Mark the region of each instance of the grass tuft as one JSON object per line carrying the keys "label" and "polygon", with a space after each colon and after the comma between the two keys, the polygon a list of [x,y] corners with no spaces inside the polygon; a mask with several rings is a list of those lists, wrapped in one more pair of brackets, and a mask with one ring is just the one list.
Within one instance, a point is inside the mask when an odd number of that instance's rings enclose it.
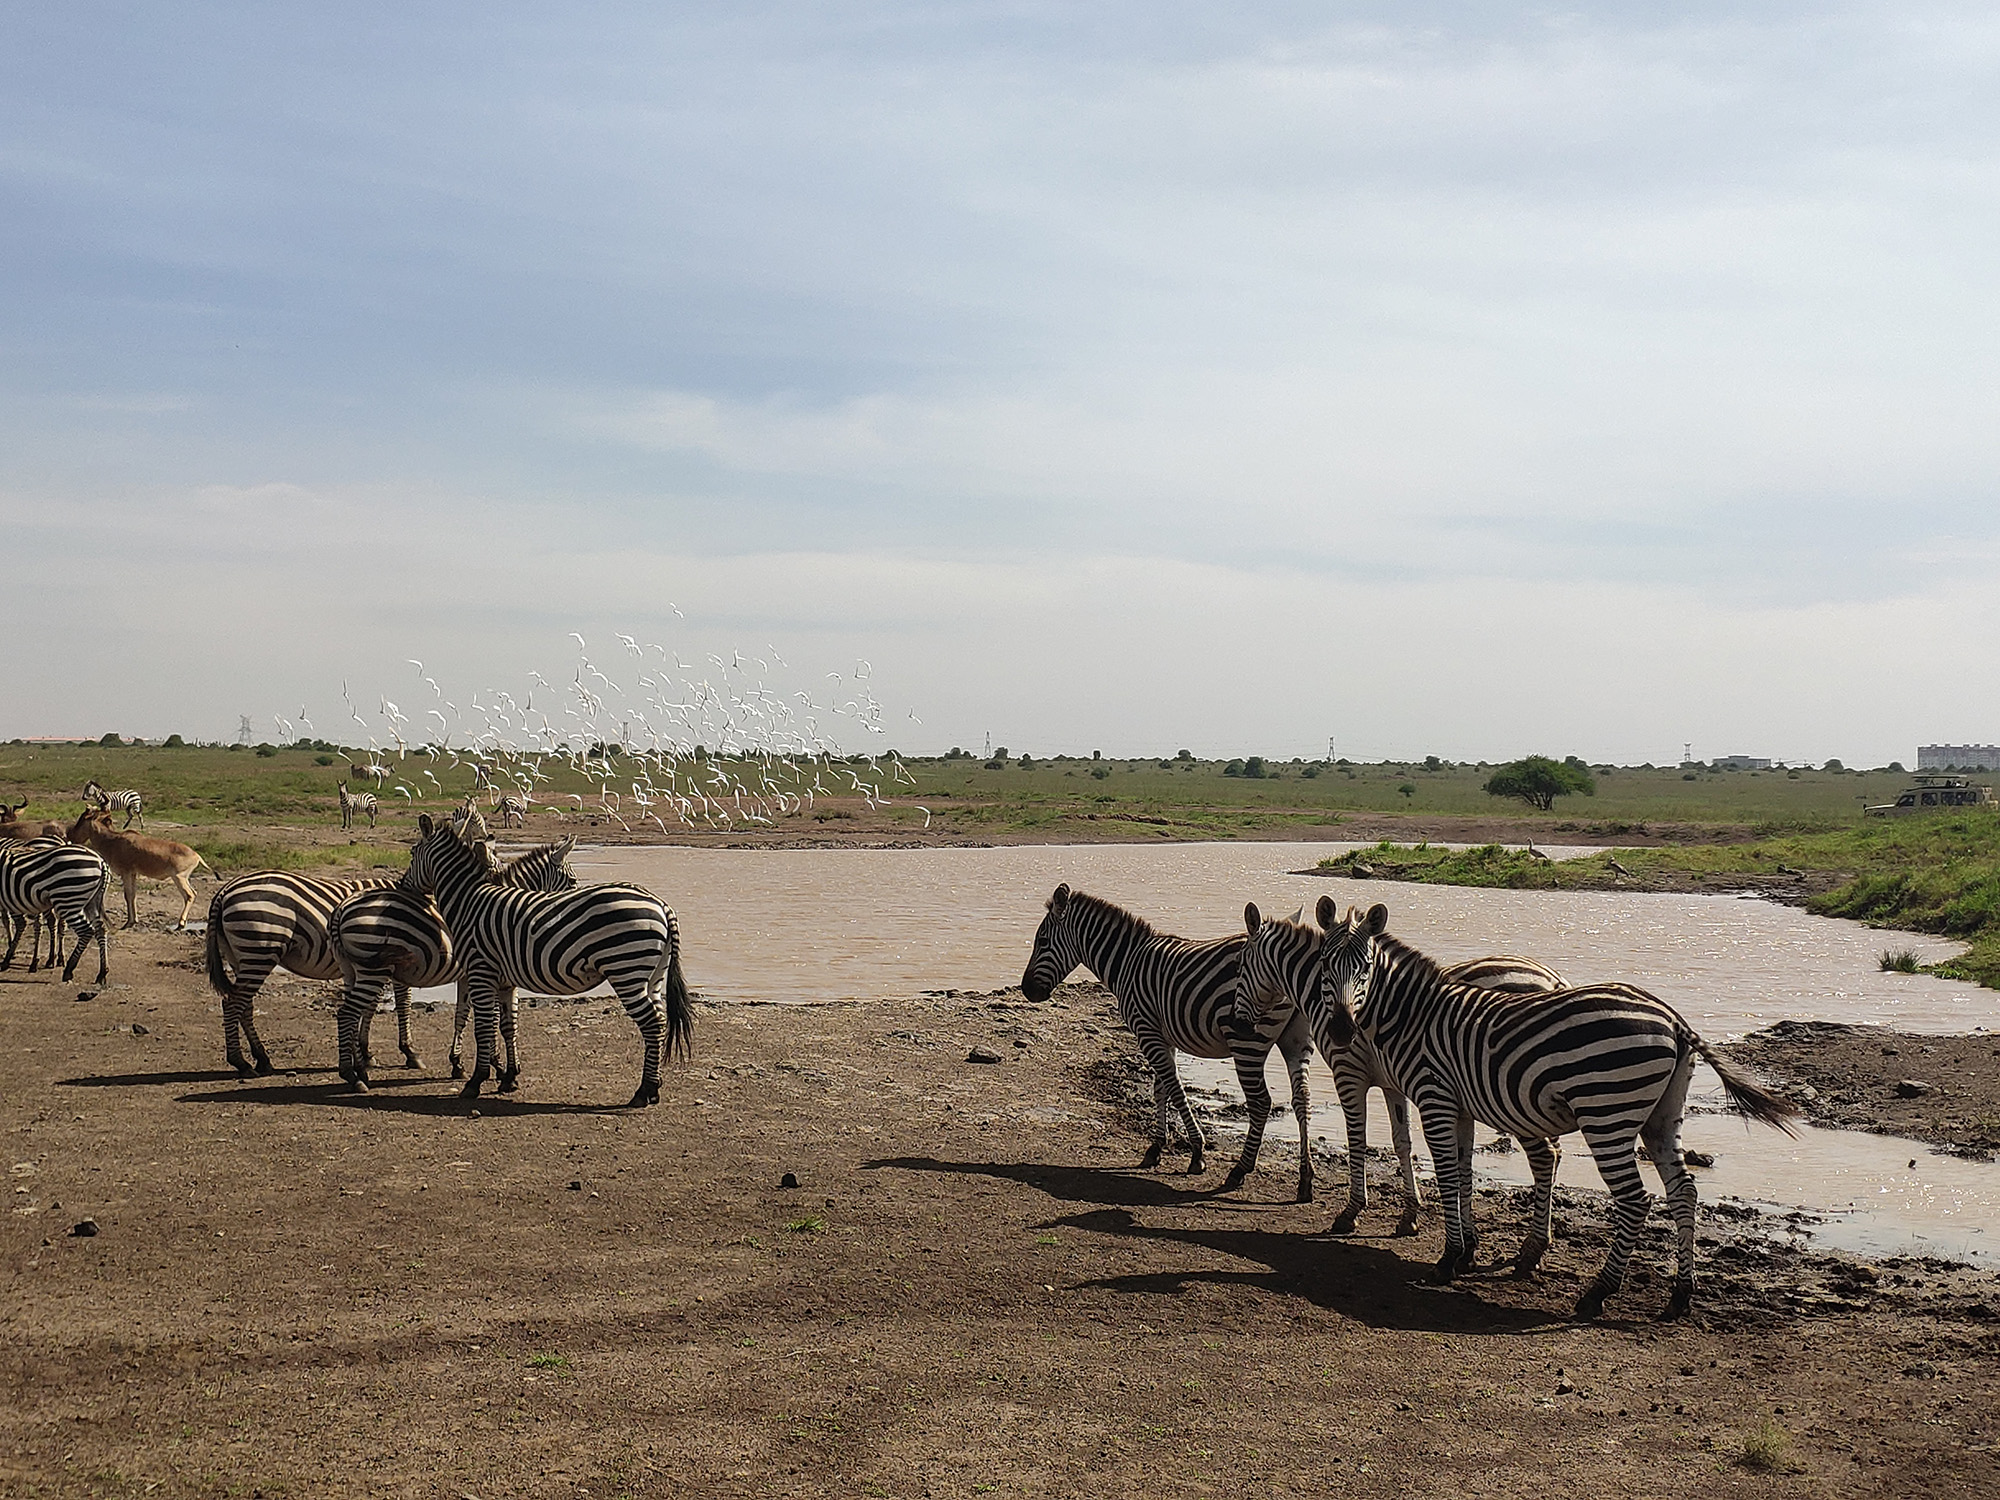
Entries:
{"label": "grass tuft", "polygon": [[1913,974],[1920,972],[1920,965],[1917,957],[1913,950],[1905,948],[1896,953],[1885,949],[1879,957],[1879,967],[1882,972],[1891,972]]}
{"label": "grass tuft", "polygon": [[1793,1436],[1772,1418],[1767,1415],[1744,1435],[1742,1455],[1738,1461],[1745,1468],[1768,1473],[1800,1473],[1805,1467],[1795,1453]]}

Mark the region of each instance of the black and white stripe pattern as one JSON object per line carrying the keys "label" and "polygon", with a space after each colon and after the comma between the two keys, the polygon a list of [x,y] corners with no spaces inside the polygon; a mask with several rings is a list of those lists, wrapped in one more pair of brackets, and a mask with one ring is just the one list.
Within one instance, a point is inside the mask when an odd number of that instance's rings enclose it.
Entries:
{"label": "black and white stripe pattern", "polygon": [[1298,1202],[1311,1201],[1313,1177],[1308,1141],[1310,1039],[1304,1010],[1287,1001],[1237,1027],[1234,1014],[1239,963],[1247,941],[1243,933],[1201,942],[1158,932],[1147,921],[1105,900],[1074,891],[1063,883],[1048,902],[1021,985],[1025,998],[1040,1003],[1078,966],[1087,967],[1116,997],[1120,1019],[1133,1033],[1154,1076],[1155,1137],[1141,1164],[1154,1167],[1171,1141],[1174,1116],[1183,1121],[1190,1146],[1189,1174],[1205,1171],[1206,1142],[1178,1078],[1175,1052],[1208,1058],[1232,1058],[1249,1109],[1249,1130],[1243,1150],[1225,1185],[1235,1188],[1254,1170],[1273,1103],[1263,1075],[1270,1048],[1277,1045],[1286,1060],[1299,1130]]}
{"label": "black and white stripe pattern", "polygon": [[523,797],[512,793],[499,794],[496,804],[496,811],[501,827],[519,827],[525,825],[528,803]]}
{"label": "black and white stripe pattern", "polygon": [[[459,1049],[470,1011],[470,991],[436,905],[429,899],[394,887],[364,891],[336,905],[329,918],[329,942],[345,981],[337,1019],[341,1076],[365,1092],[368,1084],[368,1028],[383,992],[393,988],[399,997],[399,1017],[406,1014],[408,992],[455,982],[458,990],[450,1055],[453,1078],[464,1076]],[[523,890],[564,891],[576,888],[577,880],[566,861],[575,843],[573,837],[529,851],[499,873],[499,882]],[[502,999],[500,1023],[508,1058],[507,1071],[516,1071],[513,998],[511,990]],[[407,1066],[417,1065],[406,1049]]]}
{"label": "black and white stripe pattern", "polygon": [[109,792],[93,779],[85,783],[84,798],[100,809],[125,812],[123,828],[129,830],[136,817],[142,830],[144,825],[142,798],[138,792],[129,789]]}
{"label": "black and white stripe pattern", "polygon": [[[421,815],[421,832],[402,889],[434,896],[464,969],[474,1010],[478,1057],[463,1096],[476,1099],[483,1082],[493,1073],[501,997],[508,989],[527,988],[549,994],[577,994],[607,981],[642,1034],[645,1054],[641,1081],[630,1102],[635,1106],[658,1102],[661,1066],[674,1053],[685,1055],[691,1038],[692,1006],[680,965],[679,925],[670,909],[642,887],[620,884],[595,885],[564,893],[527,892],[490,884],[494,861],[488,844],[464,842],[455,831]],[[519,1078],[517,1070],[500,1074],[499,1090],[512,1091]]]}
{"label": "black and white stripe pattern", "polygon": [[344,780],[337,786],[342,830],[351,829],[357,816],[366,816],[370,827],[375,828],[378,809],[378,798],[371,792],[352,793]]}
{"label": "black and white stripe pattern", "polygon": [[[1697,1188],[1681,1161],[1680,1135],[1689,1083],[1698,1056],[1716,1071],[1733,1105],[1752,1118],[1786,1129],[1797,1108],[1759,1088],[1735,1069],[1666,1003],[1636,986],[1603,983],[1560,990],[1541,996],[1508,996],[1445,980],[1437,964],[1386,933],[1388,910],[1381,904],[1336,923],[1332,898],[1322,898],[1317,912],[1323,929],[1321,984],[1304,1001],[1325,1010],[1336,1042],[1360,1033],[1376,1046],[1390,1076],[1419,1110],[1439,1178],[1448,1238],[1435,1272],[1444,1281],[1469,1266],[1476,1241],[1468,1210],[1471,1125],[1475,1119],[1526,1140],[1581,1131],[1614,1200],[1614,1235],[1604,1263],[1577,1303],[1577,1317],[1591,1319],[1620,1287],[1650,1201],[1638,1173],[1636,1150],[1642,1146],[1659,1172],[1677,1226],[1677,1277],[1665,1317],[1683,1313],[1692,1299]],[[1537,1228],[1520,1252],[1516,1265],[1531,1270],[1548,1246]]]}
{"label": "black and white stripe pattern", "polygon": [[[0,969],[11,967],[25,922],[38,926],[30,970],[39,951],[39,923],[45,913],[72,927],[78,939],[61,974],[65,982],[71,980],[91,938],[95,936],[101,965],[95,983],[102,984],[108,975],[107,923],[104,911],[109,869],[95,850],[51,840],[0,843],[0,911],[9,917],[10,939]],[[52,954],[50,968],[58,960]]]}
{"label": "black and white stripe pattern", "polygon": [[[1357,1035],[1345,1046],[1332,1037],[1329,1012],[1325,1006],[1301,1006],[1308,1014],[1314,1040],[1328,1064],[1342,1107],[1348,1144],[1349,1200],[1329,1227],[1331,1234],[1352,1234],[1367,1206],[1367,1093],[1379,1087],[1384,1095],[1403,1186],[1403,1211],[1395,1231],[1399,1237],[1415,1234],[1423,1199],[1415,1168],[1407,1101],[1390,1079],[1380,1054],[1365,1036]],[[1242,964],[1237,995],[1237,1025],[1252,1026],[1273,1007],[1318,990],[1322,936],[1319,930],[1296,919],[1263,921],[1254,903],[1245,909],[1246,927],[1251,936]],[[1441,972],[1450,981],[1513,994],[1543,993],[1566,986],[1558,972],[1530,958],[1498,956],[1465,961]],[[1547,1240],[1559,1152],[1553,1141],[1532,1137],[1521,1142],[1536,1175],[1536,1222]],[[1470,1172],[1462,1174],[1462,1186],[1469,1186]]]}

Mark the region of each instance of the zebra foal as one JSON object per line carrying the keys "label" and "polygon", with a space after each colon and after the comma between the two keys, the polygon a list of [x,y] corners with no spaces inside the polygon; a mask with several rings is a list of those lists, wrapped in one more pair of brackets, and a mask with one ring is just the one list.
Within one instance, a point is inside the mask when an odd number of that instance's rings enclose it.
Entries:
{"label": "zebra foal", "polygon": [[85,783],[84,798],[100,810],[125,812],[124,830],[130,830],[134,817],[144,829],[142,797],[136,790],[108,792],[93,779]]}
{"label": "zebra foal", "polygon": [[[438,909],[431,900],[391,886],[363,891],[342,901],[328,916],[329,943],[343,976],[343,993],[337,1016],[341,1077],[366,1093],[368,1086],[368,1029],[381,995],[393,987],[406,1014],[409,991],[456,982],[458,990],[450,1052],[452,1077],[462,1077],[461,1042],[470,1011],[470,990]],[[574,846],[573,836],[529,851],[495,875],[499,883],[525,890],[562,891],[574,889],[578,881],[566,862]],[[507,1072],[517,1072],[512,990],[502,997],[500,1025],[507,1052]]]}
{"label": "zebra foal", "polygon": [[[1383,1092],[1404,1191],[1404,1208],[1394,1234],[1405,1237],[1416,1232],[1423,1197],[1415,1172],[1407,1100],[1391,1080],[1379,1051],[1361,1034],[1344,1045],[1333,1038],[1325,1006],[1303,1006],[1314,1038],[1329,1066],[1342,1107],[1348,1143],[1349,1193],[1347,1202],[1327,1231],[1334,1234],[1352,1234],[1367,1206],[1367,1093],[1378,1088]],[[1264,920],[1253,902],[1244,911],[1249,941],[1242,962],[1236,999],[1236,1024],[1241,1029],[1254,1027],[1276,1007],[1288,1006],[1317,987],[1322,933],[1297,919]],[[1541,993],[1564,987],[1562,975],[1535,960],[1512,956],[1496,956],[1465,961],[1442,971],[1447,980],[1513,994]],[[1536,1220],[1546,1241],[1552,1216],[1554,1176],[1560,1153],[1554,1141],[1528,1137],[1521,1142],[1536,1176]],[[1460,1175],[1462,1189],[1469,1192],[1471,1176],[1468,1162]]]}
{"label": "zebra foal", "polygon": [[[61,976],[70,982],[91,938],[95,936],[101,965],[95,983],[102,984],[108,975],[107,921],[105,903],[109,872],[102,858],[92,849],[46,840],[0,843],[0,911],[8,916],[12,933],[0,969],[11,967],[25,921],[36,924],[35,954],[39,953],[39,922],[46,912],[62,923],[67,923],[78,936]],[[52,955],[49,966],[53,967],[58,958]]]}
{"label": "zebra foal", "polygon": [[[504,992],[525,986],[548,994],[576,994],[608,981],[643,1037],[642,1079],[629,1104],[636,1106],[658,1103],[662,1063],[689,1048],[693,1018],[691,999],[681,970],[678,920],[658,898],[636,885],[595,885],[561,893],[530,892],[498,886],[489,879],[495,863],[488,843],[465,841],[453,828],[420,814],[421,834],[400,888],[415,895],[433,895],[464,968],[475,1017],[476,1063],[461,1095],[474,1099],[494,1069],[499,1013]],[[517,1087],[518,1067],[499,1073],[500,1092]]]}
{"label": "zebra foal", "polygon": [[[1685,1313],[1694,1292],[1696,1185],[1682,1162],[1680,1137],[1689,1083],[1698,1057],[1715,1069],[1733,1106],[1751,1118],[1787,1131],[1798,1109],[1746,1078],[1664,1001],[1633,985],[1596,984],[1556,990],[1540,996],[1503,996],[1446,980],[1432,959],[1387,934],[1388,910],[1380,904],[1336,922],[1333,900],[1323,896],[1316,911],[1324,933],[1319,986],[1302,1001],[1322,1010],[1337,1042],[1362,1034],[1378,1049],[1390,1076],[1418,1108],[1439,1177],[1446,1221],[1446,1245],[1434,1274],[1446,1282],[1468,1263],[1476,1241],[1463,1182],[1474,1119],[1524,1139],[1582,1133],[1614,1202],[1614,1236],[1605,1261],[1578,1301],[1576,1317],[1593,1320],[1620,1287],[1650,1201],[1638,1172],[1637,1151],[1642,1145],[1660,1175],[1677,1229],[1676,1278],[1664,1318]],[[1539,1226],[1522,1249],[1517,1265],[1533,1266],[1547,1246]]]}
{"label": "zebra foal", "polygon": [[1155,1167],[1171,1141],[1174,1114],[1184,1122],[1190,1147],[1189,1175],[1205,1171],[1207,1143],[1178,1078],[1175,1052],[1209,1058],[1232,1058],[1249,1110],[1249,1128],[1242,1154],[1225,1181],[1225,1191],[1239,1186],[1255,1168],[1272,1103],[1263,1068],[1274,1045],[1287,1061],[1299,1134],[1298,1202],[1312,1201],[1313,1173],[1308,1144],[1309,1115],[1307,1077],[1312,1048],[1304,1009],[1286,1000],[1240,1028],[1233,1023],[1238,969],[1247,940],[1243,933],[1200,942],[1158,932],[1145,920],[1108,901],[1072,890],[1061,883],[1047,904],[1022,981],[1023,997],[1040,1004],[1076,967],[1087,967],[1115,996],[1121,1021],[1134,1035],[1154,1077],[1155,1137],[1140,1165]]}
{"label": "zebra foal", "polygon": [[365,815],[371,829],[375,827],[378,810],[378,800],[374,793],[351,793],[346,782],[342,780],[337,787],[342,830],[351,830],[357,816]]}

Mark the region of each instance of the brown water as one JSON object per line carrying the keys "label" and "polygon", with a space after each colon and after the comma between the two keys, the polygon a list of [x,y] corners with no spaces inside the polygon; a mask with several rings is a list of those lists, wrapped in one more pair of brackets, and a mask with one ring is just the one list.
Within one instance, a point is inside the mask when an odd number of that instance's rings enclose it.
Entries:
{"label": "brown water", "polygon": [[[1350,845],[1232,843],[872,851],[728,851],[670,848],[584,850],[576,862],[586,880],[635,880],[660,894],[681,917],[689,981],[707,1001],[892,1001],[930,989],[992,990],[1018,982],[1044,902],[1059,881],[1121,903],[1184,936],[1219,935],[1239,928],[1245,901],[1284,916],[1326,894],[1345,904],[1386,901],[1395,933],[1445,961],[1499,952],[1527,954],[1558,966],[1571,980],[1626,979],[1661,994],[1711,1039],[1725,1040],[1785,1018],[1871,1022],[1920,1032],[2000,1028],[2000,995],[1968,984],[1878,971],[1881,950],[1908,947],[1928,962],[1956,951],[1947,941],[1865,928],[1757,900],[1724,897],[1494,891],[1346,881],[1290,874]],[[1799,1142],[1728,1115],[1690,1118],[1686,1143],[1717,1155],[1717,1168],[1700,1174],[1703,1192],[1826,1213],[1819,1240],[1872,1252],[1913,1248],[1994,1263],[2000,1243],[2000,1168],[1935,1155],[1906,1141],[1810,1129]],[[1328,1076],[1318,1067],[1313,1134],[1345,1144]],[[1184,1080],[1240,1097],[1228,1065],[1183,1059]],[[1588,1154],[1573,1140],[1560,1179],[1573,1186],[1600,1186]],[[1496,1177],[1525,1179],[1519,1156],[1481,1158]],[[1697,1076],[1697,1105],[1721,1102],[1717,1080],[1704,1068]],[[1377,1102],[1370,1139],[1388,1144],[1387,1120]],[[1290,1097],[1281,1066],[1272,1068],[1273,1095]]]}

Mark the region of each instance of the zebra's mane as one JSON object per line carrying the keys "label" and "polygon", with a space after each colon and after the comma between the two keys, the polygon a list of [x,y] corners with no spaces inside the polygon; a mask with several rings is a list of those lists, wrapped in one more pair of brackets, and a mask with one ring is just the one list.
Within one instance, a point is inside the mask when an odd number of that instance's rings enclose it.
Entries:
{"label": "zebra's mane", "polygon": [[1442,982],[1442,965],[1413,946],[1383,931],[1375,937],[1375,966],[1398,976],[1409,975],[1431,983]]}
{"label": "zebra's mane", "polygon": [[1142,936],[1155,936],[1159,933],[1147,919],[1120,906],[1110,900],[1078,891],[1071,891],[1068,904],[1073,908],[1081,904],[1088,910],[1136,931]]}

